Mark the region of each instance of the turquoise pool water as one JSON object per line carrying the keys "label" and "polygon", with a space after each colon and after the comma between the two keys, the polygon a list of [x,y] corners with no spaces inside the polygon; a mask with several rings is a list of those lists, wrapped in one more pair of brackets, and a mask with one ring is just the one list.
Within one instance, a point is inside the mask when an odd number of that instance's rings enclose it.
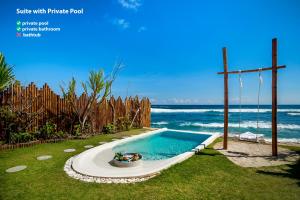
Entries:
{"label": "turquoise pool water", "polygon": [[196,147],[212,135],[190,133],[188,132],[184,132],[172,131],[168,130],[159,133],[142,138],[135,140],[127,142],[128,143],[121,144],[113,148],[113,152],[132,153],[138,153],[142,154],[144,160],[158,160],[170,158],[191,150]]}

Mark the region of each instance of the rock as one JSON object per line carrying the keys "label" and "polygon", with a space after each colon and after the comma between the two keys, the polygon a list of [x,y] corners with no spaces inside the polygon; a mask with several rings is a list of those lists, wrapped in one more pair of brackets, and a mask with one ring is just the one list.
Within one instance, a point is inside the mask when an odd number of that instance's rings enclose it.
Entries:
{"label": "rock", "polygon": [[74,149],[65,149],[64,152],[68,153],[77,151]]}
{"label": "rock", "polygon": [[41,160],[39,161],[43,160],[47,160],[52,158],[52,156],[50,155],[41,155],[43,156],[39,156],[38,155],[37,160]]}
{"label": "rock", "polygon": [[17,166],[7,169],[6,172],[8,173],[12,173],[16,172],[21,171],[27,168],[27,166],[25,165],[19,165],[21,166]]}

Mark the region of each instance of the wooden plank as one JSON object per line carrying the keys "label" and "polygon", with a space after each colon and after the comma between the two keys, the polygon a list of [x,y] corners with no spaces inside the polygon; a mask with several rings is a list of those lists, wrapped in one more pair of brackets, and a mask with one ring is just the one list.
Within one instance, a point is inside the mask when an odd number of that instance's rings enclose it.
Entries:
{"label": "wooden plank", "polygon": [[272,40],[272,154],[273,156],[277,156],[277,69],[279,69],[275,66],[277,66],[277,40],[276,38]]}
{"label": "wooden plank", "polygon": [[[66,129],[64,122],[65,121],[64,116],[68,118],[67,115],[71,115],[72,110],[68,102],[64,99],[60,98],[60,96],[54,93],[48,85],[44,84],[42,88],[37,88],[33,82],[26,87],[15,85],[2,93],[0,97],[1,104],[6,105],[10,103],[18,110],[24,110],[34,117],[32,125],[28,128],[33,131],[36,131],[48,121],[53,119],[60,131]],[[128,117],[132,120],[139,107],[140,111],[136,117],[135,126],[150,126],[151,118],[151,105],[149,99],[145,98],[139,101],[138,97],[131,98],[133,97],[126,98],[124,102],[120,97],[116,99],[113,97],[109,100],[105,100],[100,104],[95,102],[92,106],[92,111],[89,117],[92,127],[92,131],[101,131],[103,126],[114,121],[112,118],[114,113],[109,105],[109,101],[113,104],[115,111],[115,121],[120,117]],[[87,97],[84,93],[80,98],[76,97],[77,105],[82,109],[87,102]],[[43,107],[43,111],[38,115],[35,114]],[[12,89],[14,94],[12,96]]]}
{"label": "wooden plank", "polygon": [[225,46],[222,51],[223,53],[223,57],[224,73],[225,71],[224,78],[224,134],[223,145],[223,149],[227,149],[228,143],[227,144],[228,136],[228,75],[227,70],[228,72],[227,55],[227,50]]}
{"label": "wooden plank", "polygon": [[[233,74],[246,73],[255,72],[264,71],[273,70],[273,65],[272,67],[260,68],[256,69],[244,70],[238,71],[240,70],[234,71],[230,71],[226,73],[228,74]],[[281,66],[277,66],[277,67],[275,66],[276,69],[282,69],[287,67],[284,65]],[[225,74],[225,72],[219,72],[216,74]]]}

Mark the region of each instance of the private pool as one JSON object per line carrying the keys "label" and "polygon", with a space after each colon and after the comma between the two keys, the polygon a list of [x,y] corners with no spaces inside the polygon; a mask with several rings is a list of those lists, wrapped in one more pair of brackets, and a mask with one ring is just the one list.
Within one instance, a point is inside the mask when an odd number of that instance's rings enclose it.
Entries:
{"label": "private pool", "polygon": [[173,130],[166,130],[156,134],[150,135],[146,137],[136,139],[116,146],[112,149],[115,153],[119,152],[124,153],[137,152],[143,155],[143,160],[159,160],[171,158],[185,152],[191,151],[211,136],[207,134],[198,134],[189,132],[185,132]]}
{"label": "private pool", "polygon": [[[202,149],[219,137],[219,134],[202,133],[190,131],[172,130],[164,128],[163,129],[155,130],[138,135],[104,144],[85,151],[69,159],[65,165],[65,170],[69,176],[78,179],[89,182],[108,183],[123,183],[144,181],[158,174],[162,170],[166,169],[175,164],[183,161],[194,155],[194,151],[198,149]],[[113,160],[115,153],[120,153],[138,153],[143,156],[138,166],[130,167],[127,168],[117,167],[113,165]]]}

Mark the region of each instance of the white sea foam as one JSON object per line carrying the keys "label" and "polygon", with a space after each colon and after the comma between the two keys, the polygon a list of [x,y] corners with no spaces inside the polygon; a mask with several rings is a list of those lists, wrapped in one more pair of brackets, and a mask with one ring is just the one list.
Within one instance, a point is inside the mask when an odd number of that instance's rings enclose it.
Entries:
{"label": "white sea foam", "polygon": [[158,122],[152,122],[153,125],[164,125],[168,124],[168,122],[162,121]]}
{"label": "white sea foam", "polygon": [[[280,142],[287,143],[300,143],[300,139],[298,138],[278,138],[279,143]],[[265,138],[266,141],[271,142],[272,140],[272,138]]]}
{"label": "white sea foam", "polygon": [[[300,143],[300,138],[278,138],[279,143],[280,142],[287,143]],[[263,135],[264,140],[266,140],[268,142],[272,142],[272,138],[266,137],[264,136],[266,135],[260,134],[257,135]],[[238,134],[236,133],[229,133],[229,136],[232,137],[236,136]],[[249,133],[254,134],[256,133],[249,132]],[[221,135],[223,134],[222,132]]]}
{"label": "white sea foam", "polygon": [[[222,123],[198,123],[184,122],[178,125],[181,126],[193,126],[198,127],[215,128],[223,128],[224,124]],[[257,128],[257,122],[255,121],[244,121],[246,122],[242,122],[240,125],[241,128]],[[281,129],[300,129],[300,125],[292,124],[278,124],[277,127]],[[260,121],[258,124],[260,129],[261,128],[266,129],[270,129],[272,126],[270,122],[266,122]],[[228,126],[232,128],[239,128],[239,123],[229,123]]]}
{"label": "white sea foam", "polygon": [[287,113],[288,115],[295,116],[300,116],[300,113]]}
{"label": "white sea foam", "polygon": [[[151,108],[151,112],[154,113],[196,113],[215,112],[222,112],[225,110],[221,109],[174,109],[156,108]],[[254,108],[250,109],[238,109],[234,108],[236,109],[229,109],[229,112],[235,113],[239,112],[248,113],[256,113],[257,111],[258,110]],[[300,115],[300,109],[279,109],[276,111],[281,112],[289,112]],[[270,109],[260,109],[259,113],[265,113],[273,111]]]}

